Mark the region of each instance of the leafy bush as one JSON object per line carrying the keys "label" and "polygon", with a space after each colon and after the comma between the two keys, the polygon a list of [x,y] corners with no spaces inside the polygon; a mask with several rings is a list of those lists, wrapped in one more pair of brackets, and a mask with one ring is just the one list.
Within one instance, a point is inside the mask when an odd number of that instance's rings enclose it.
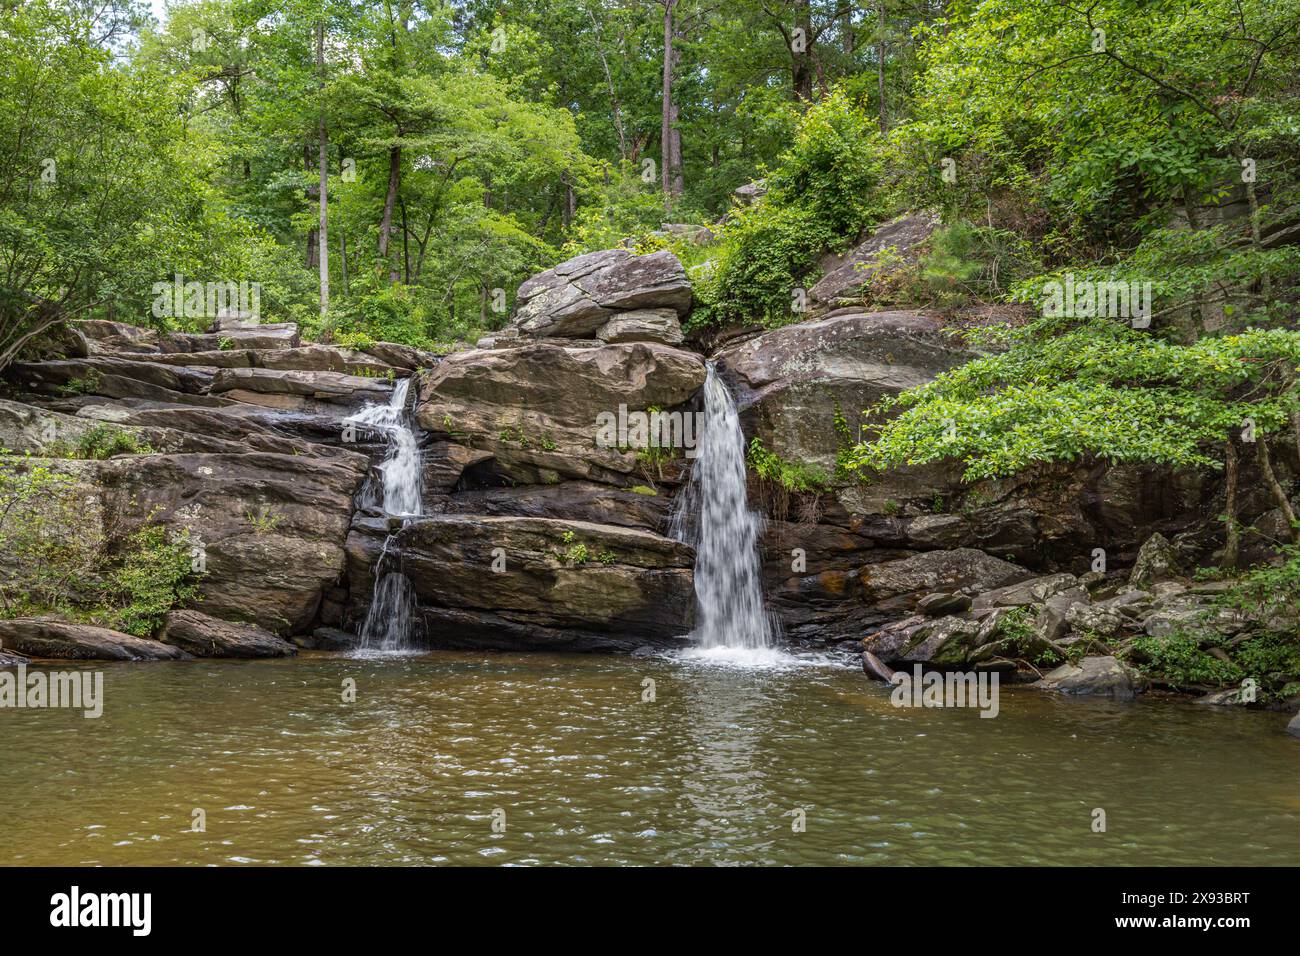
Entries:
{"label": "leafy bush", "polygon": [[75,457],[84,459],[103,460],[122,454],[151,454],[155,451],[148,443],[132,432],[106,425],[96,425],[84,433],[78,438],[75,450]]}
{"label": "leafy bush", "polygon": [[47,466],[11,457],[0,459],[0,566],[4,572],[0,586],[0,597],[5,615],[12,616],[67,606],[79,595],[93,589],[103,543],[98,522],[84,512],[90,506],[72,476],[54,471]]}
{"label": "leafy bush", "polygon": [[697,290],[702,304],[692,316],[692,323],[779,323],[791,319],[794,290],[811,285],[819,257],[826,251],[842,248],[880,215],[878,135],[873,120],[840,89],[810,108],[798,124],[793,145],[767,180],[767,194],[752,208],[735,210],[712,275]]}
{"label": "leafy bush", "polygon": [[1221,467],[1209,450],[1251,420],[1261,436],[1278,431],[1300,407],[1296,392],[1287,388],[1287,375],[1300,361],[1300,331],[1252,329],[1240,335],[1206,338],[1187,346],[1174,345],[1111,320],[1086,320],[1078,324],[1043,318],[1016,330],[998,330],[1010,348],[942,374],[932,382],[886,399],[871,410],[877,437],[856,447],[850,466],[867,470],[953,459],[964,461],[966,480],[1012,475],[1036,463],[1077,460],[1087,455],[1104,461]]}
{"label": "leafy bush", "polygon": [[185,536],[169,539],[166,529],[159,525],[147,525],[129,536],[123,546],[124,558],[108,572],[102,592],[104,608],[97,613],[111,626],[138,637],[149,637],[161,624],[164,617],[171,609],[193,597],[197,590],[193,583],[189,540]]}

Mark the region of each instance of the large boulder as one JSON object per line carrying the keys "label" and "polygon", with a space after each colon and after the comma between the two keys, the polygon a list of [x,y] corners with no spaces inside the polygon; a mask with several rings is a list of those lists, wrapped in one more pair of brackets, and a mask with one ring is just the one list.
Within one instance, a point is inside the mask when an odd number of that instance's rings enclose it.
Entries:
{"label": "large boulder", "polygon": [[38,659],[81,660],[174,660],[188,656],[182,649],[149,639],[137,637],[100,626],[40,619],[0,620],[0,648]]}
{"label": "large boulder", "polygon": [[918,260],[925,245],[939,224],[939,217],[931,212],[905,214],[876,228],[868,238],[844,254],[826,256],[820,264],[823,275],[809,290],[809,298],[815,303],[832,306],[852,304],[861,300],[864,288],[874,281]]}
{"label": "large boulder", "polygon": [[[679,646],[691,628],[693,609],[693,551],[679,542],[637,529],[547,518],[441,515],[411,520],[395,533],[389,552],[402,554],[401,568],[412,583],[425,625],[426,639],[435,646],[594,651],[630,651],[645,645]],[[349,578],[355,606],[364,607],[372,597],[374,569],[389,532],[384,522],[358,518],[348,539]]]}
{"label": "large boulder", "polygon": [[446,436],[461,445],[490,452],[503,476],[520,483],[536,484],[568,477],[627,484],[638,465],[635,451],[596,445],[601,415],[619,416],[620,406],[630,411],[643,411],[654,405],[667,411],[690,400],[704,382],[706,371],[703,361],[692,353],[653,343],[635,343],[571,349],[545,343],[530,343],[518,348],[469,351],[448,356],[421,379],[417,420],[424,430]]}
{"label": "large boulder", "polygon": [[293,644],[257,626],[222,620],[191,610],[176,610],[167,615],[159,636],[163,643],[177,647],[194,657],[239,658],[259,658],[293,656],[298,650]]}
{"label": "large boulder", "polygon": [[815,464],[828,473],[834,469],[836,454],[846,439],[836,428],[835,416],[838,409],[850,424],[859,420],[862,411],[884,397],[931,381],[937,374],[974,357],[955,343],[936,320],[914,312],[865,312],[846,310],[819,320],[782,327],[721,351],[715,357],[719,370],[735,394],[747,435],[759,437],[768,450],[790,460]]}
{"label": "large boulder", "polygon": [[590,253],[573,258],[527,280],[519,287],[514,325],[525,334],[540,337],[591,337],[616,311],[655,308],[673,309],[679,317],[689,310],[692,299],[691,288],[680,262],[667,249],[639,257],[624,248]]}

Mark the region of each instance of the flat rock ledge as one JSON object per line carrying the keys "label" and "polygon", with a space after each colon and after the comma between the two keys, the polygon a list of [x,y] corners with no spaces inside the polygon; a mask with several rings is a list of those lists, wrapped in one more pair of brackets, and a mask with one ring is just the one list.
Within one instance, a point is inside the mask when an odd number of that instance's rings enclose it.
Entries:
{"label": "flat rock ledge", "polygon": [[63,660],[127,661],[184,659],[189,656],[183,649],[150,639],[137,637],[99,626],[42,619],[15,619],[0,622],[0,657],[5,652],[12,652],[36,659]]}

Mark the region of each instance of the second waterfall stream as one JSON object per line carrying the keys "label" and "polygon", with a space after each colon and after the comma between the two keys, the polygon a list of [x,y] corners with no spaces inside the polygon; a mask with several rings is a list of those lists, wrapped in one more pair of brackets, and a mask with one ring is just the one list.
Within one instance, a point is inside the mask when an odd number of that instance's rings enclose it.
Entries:
{"label": "second waterfall stream", "polygon": [[764,609],[759,548],[763,525],[762,517],[748,506],[746,474],[746,447],[735,402],[711,362],[705,379],[703,420],[696,460],[677,512],[674,534],[695,546],[696,643],[704,650],[730,649],[748,652],[769,649],[774,645],[775,627]]}
{"label": "second waterfall stream", "polygon": [[[407,405],[411,378],[396,381],[388,405],[371,404],[346,420],[384,435],[387,446],[384,461],[378,466],[379,486],[373,495],[387,518],[405,521],[422,513],[421,457],[416,433]],[[416,625],[416,600],[413,586],[402,570],[396,531],[391,529],[374,570],[375,582],[372,600],[360,634],[362,650],[398,651],[411,649]]]}

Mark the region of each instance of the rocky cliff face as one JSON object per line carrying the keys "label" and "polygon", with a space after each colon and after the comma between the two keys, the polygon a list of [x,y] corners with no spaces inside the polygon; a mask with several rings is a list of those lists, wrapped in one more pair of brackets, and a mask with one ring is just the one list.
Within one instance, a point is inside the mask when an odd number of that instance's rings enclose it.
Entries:
{"label": "rocky cliff face", "polygon": [[[1217,486],[1190,475],[1088,465],[1037,470],[1012,480],[965,485],[950,467],[916,467],[861,480],[836,472],[863,409],[973,357],[932,315],[914,311],[869,311],[852,303],[883,248],[916,247],[934,226],[929,217],[905,217],[870,237],[817,283],[815,319],[735,340],[707,356],[682,345],[681,319],[693,302],[684,270],[670,252],[638,256],[620,248],[577,257],[524,282],[512,325],[468,350],[440,358],[383,342],[366,351],[302,344],[296,328],[222,318],[205,334],[160,333],[110,322],[85,322],[63,356],[15,366],[0,406],[0,445],[39,462],[104,427],[133,436],[150,453],[54,462],[96,502],[87,515],[114,542],[148,521],[187,531],[206,548],[206,574],[194,605],[156,634],[159,657],[189,654],[263,655],[303,646],[340,646],[340,632],[356,632],[370,602],[375,564],[390,535],[416,593],[425,641],[438,646],[624,651],[681,645],[693,621],[692,550],[669,535],[671,504],[691,464],[689,432],[671,449],[645,448],[628,416],[691,416],[711,360],[737,399],[746,438],[822,477],[809,491],[795,492],[755,479],[750,494],[769,519],[762,545],[765,590],[789,641],[822,645],[871,639],[881,665],[916,660],[979,663],[981,649],[1008,640],[1007,608],[1034,606],[1050,643],[1112,619],[1145,624],[1107,578],[1084,578],[1102,547],[1112,568],[1127,567],[1156,530],[1190,555],[1212,548]],[[424,514],[399,528],[370,505],[382,445],[374,435],[349,436],[343,419],[368,402],[387,402],[395,380],[410,376],[421,445]],[[77,634],[39,622],[0,633],[6,651],[59,645],[75,656]],[[1075,583],[1016,604],[983,599],[1056,574]],[[1247,495],[1247,517],[1267,512],[1267,501]],[[150,656],[138,643],[122,642],[119,656]],[[104,634],[84,634],[84,648],[104,647]]]}

